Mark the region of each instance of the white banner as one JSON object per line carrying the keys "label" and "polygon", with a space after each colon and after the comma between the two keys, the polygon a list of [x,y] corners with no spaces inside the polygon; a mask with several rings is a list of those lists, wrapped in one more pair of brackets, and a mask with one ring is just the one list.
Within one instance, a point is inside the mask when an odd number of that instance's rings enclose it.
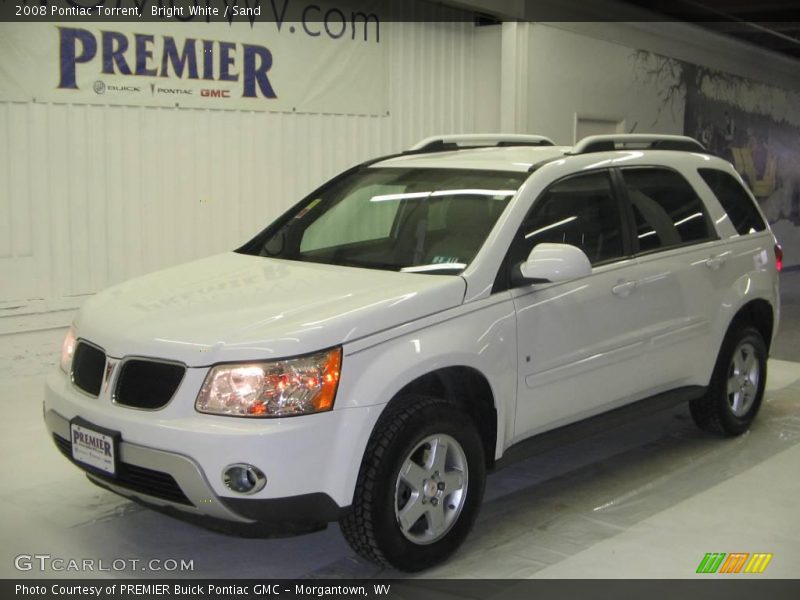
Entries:
{"label": "white banner", "polygon": [[297,21],[215,22],[120,22],[0,23],[0,100],[149,106],[351,114],[386,115],[388,108],[388,54],[386,50],[388,30],[376,12],[350,12],[311,5],[314,10],[303,13],[309,19]]}

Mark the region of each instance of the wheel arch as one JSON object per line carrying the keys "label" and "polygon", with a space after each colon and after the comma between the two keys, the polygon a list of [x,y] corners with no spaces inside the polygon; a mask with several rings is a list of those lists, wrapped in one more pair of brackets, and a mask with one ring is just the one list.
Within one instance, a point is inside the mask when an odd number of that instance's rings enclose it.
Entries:
{"label": "wheel arch", "polygon": [[[774,317],[771,304],[766,299],[757,298],[741,305],[730,321],[722,339],[711,378],[705,395],[691,400],[689,405],[692,418],[701,429],[716,434],[728,436],[740,435],[746,431],[757,414],[763,398],[766,382],[766,364],[774,323]],[[758,366],[748,367],[746,362],[740,363],[736,372],[736,354],[739,350],[739,344],[747,340],[756,347],[764,345],[752,355],[757,356]],[[748,399],[748,383],[753,396]]]}
{"label": "wheel arch", "polygon": [[739,276],[726,290],[717,307],[716,314],[711,323],[711,334],[708,340],[707,357],[697,374],[703,381],[697,380],[703,385],[707,385],[726,337],[733,328],[740,327],[745,323],[753,325],[760,333],[765,343],[768,352],[775,336],[779,313],[779,304],[777,276],[774,270],[766,268],[761,270],[753,270]]}
{"label": "wheel arch", "polygon": [[720,352],[730,332],[738,328],[748,325],[755,327],[762,336],[768,353],[775,333],[775,325],[776,321],[775,306],[771,300],[762,296],[750,296],[748,297],[741,297],[738,303],[732,302],[732,298],[728,298],[723,304],[724,310],[720,312],[713,327],[713,334],[708,343],[708,349],[706,362],[698,374],[701,378],[696,382],[701,385],[708,385],[714,369]]}
{"label": "wheel arch", "polygon": [[761,335],[768,351],[769,351],[772,341],[775,321],[774,309],[770,302],[762,298],[756,298],[745,303],[739,308],[732,318],[727,329],[726,333],[735,327],[747,324],[751,325],[757,329]]}
{"label": "wheel arch", "polygon": [[384,411],[398,402],[402,402],[404,397],[410,394],[423,394],[438,397],[452,402],[464,410],[474,423],[483,443],[487,469],[491,469],[494,465],[497,442],[498,416],[494,394],[490,383],[484,374],[473,367],[465,366],[450,366],[431,371],[420,376],[405,385],[387,404]]}

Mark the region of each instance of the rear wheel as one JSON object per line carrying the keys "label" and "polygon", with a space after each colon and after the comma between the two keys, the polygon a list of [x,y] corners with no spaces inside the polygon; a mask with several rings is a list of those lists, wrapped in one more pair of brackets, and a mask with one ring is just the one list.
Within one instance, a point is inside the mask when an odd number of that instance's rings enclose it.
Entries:
{"label": "rear wheel", "polygon": [[353,549],[365,559],[405,571],[416,571],[430,567],[446,559],[463,542],[477,515],[482,498],[485,479],[485,459],[481,440],[471,419],[456,405],[442,399],[418,395],[400,397],[381,418],[367,447],[360,472],[351,509],[340,522],[343,534]]}
{"label": "rear wheel", "polygon": [[763,398],[767,372],[767,349],[761,334],[754,327],[742,327],[730,331],[724,340],[706,396],[690,403],[690,411],[695,422],[702,429],[731,436],[740,434],[747,430],[757,414]]}

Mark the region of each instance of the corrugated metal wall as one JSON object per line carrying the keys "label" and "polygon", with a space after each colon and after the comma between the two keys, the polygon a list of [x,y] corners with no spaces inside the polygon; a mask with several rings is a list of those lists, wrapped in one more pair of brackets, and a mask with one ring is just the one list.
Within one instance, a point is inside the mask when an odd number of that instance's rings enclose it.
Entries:
{"label": "corrugated metal wall", "polygon": [[347,166],[378,155],[397,151],[432,133],[474,131],[476,107],[473,103],[476,73],[475,32],[472,23],[384,23],[389,30],[391,82],[389,115],[379,116],[301,114],[22,103],[0,103],[0,309],[5,317],[77,307],[81,297],[136,275],[236,247],[312,189]]}

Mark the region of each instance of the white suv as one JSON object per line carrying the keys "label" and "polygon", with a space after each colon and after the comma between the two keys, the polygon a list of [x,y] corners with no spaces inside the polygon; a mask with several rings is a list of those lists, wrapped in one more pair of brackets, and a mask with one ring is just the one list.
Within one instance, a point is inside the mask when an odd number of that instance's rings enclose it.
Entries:
{"label": "white suv", "polygon": [[342,173],[300,202],[240,249],[138,278],[100,293],[86,302],[64,342],[60,369],[46,381],[45,421],[59,449],[101,486],[149,505],[202,517],[205,523],[235,522],[245,531],[270,523],[339,521],[344,535],[360,556],[410,572],[446,559],[465,538],[479,511],[487,471],[545,446],[634,414],[686,400],[699,427],[729,435],[745,432],[758,411],[765,385],[768,349],[777,327],[781,249],[731,164],[710,155],[690,137],[644,135],[594,136],[572,147],[557,147],[541,136],[472,135],[430,138],[403,154],[375,160]]}

